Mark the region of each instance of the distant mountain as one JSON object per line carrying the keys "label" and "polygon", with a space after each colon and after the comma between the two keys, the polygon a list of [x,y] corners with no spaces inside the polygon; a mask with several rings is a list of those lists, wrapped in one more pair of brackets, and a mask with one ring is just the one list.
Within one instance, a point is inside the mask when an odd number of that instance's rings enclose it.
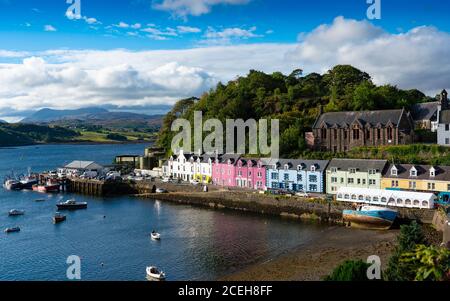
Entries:
{"label": "distant mountain", "polygon": [[85,108],[73,110],[56,110],[45,108],[40,110],[36,112],[30,116],[22,120],[21,123],[48,123],[65,119],[82,119],[90,115],[97,114],[108,113],[108,110],[100,108],[93,107],[89,108]]}
{"label": "distant mountain", "polygon": [[42,124],[48,124],[66,126],[77,126],[90,125],[114,128],[159,128],[162,123],[163,115],[149,115],[126,112],[113,112],[100,108],[93,107],[74,110],[63,110],[43,109],[22,120],[21,123]]}
{"label": "distant mountain", "polygon": [[0,124],[7,124],[9,123],[5,121],[0,119]]}

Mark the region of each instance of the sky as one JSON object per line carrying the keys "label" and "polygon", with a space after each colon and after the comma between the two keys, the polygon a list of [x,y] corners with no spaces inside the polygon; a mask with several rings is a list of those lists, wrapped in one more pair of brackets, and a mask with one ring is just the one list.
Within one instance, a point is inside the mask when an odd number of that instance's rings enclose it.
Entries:
{"label": "sky", "polygon": [[221,81],[225,82],[246,74],[252,69],[268,72],[280,71],[286,73],[301,67],[306,72],[325,72],[336,64],[351,64],[371,74],[375,84],[392,84],[404,89],[416,88],[431,96],[450,86],[450,23],[447,16],[450,9],[450,2],[439,0],[381,0],[380,19],[369,19],[367,11],[373,0],[167,0],[128,0],[116,1],[94,0],[0,0],[0,120],[16,121],[41,108],[68,109],[93,106],[152,114],[164,113],[180,98],[200,96]]}

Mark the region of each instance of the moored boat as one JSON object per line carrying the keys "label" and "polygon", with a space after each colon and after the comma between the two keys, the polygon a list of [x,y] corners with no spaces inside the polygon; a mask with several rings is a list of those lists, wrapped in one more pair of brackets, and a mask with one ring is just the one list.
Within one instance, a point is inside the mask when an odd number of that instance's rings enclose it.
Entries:
{"label": "moored boat", "polygon": [[38,184],[38,180],[35,178],[30,177],[26,177],[20,181],[21,189],[30,190],[32,190],[34,185],[36,185]]}
{"label": "moored boat", "polygon": [[391,209],[383,207],[371,206],[358,206],[357,210],[343,210],[343,221],[350,223],[351,227],[362,228],[375,229],[386,230],[391,228],[394,222],[398,215],[398,211]]}
{"label": "moored boat", "polygon": [[159,270],[157,267],[147,267],[146,269],[147,277],[151,279],[160,280],[165,280],[166,276],[164,272]]}
{"label": "moored boat", "polygon": [[55,224],[60,223],[66,220],[66,216],[58,212],[57,212],[53,218],[53,223]]}
{"label": "moored boat", "polygon": [[12,233],[19,232],[22,230],[18,227],[13,227],[15,228],[7,228],[3,231],[6,233]]}
{"label": "moored boat", "polygon": [[20,182],[16,180],[11,179],[6,181],[5,180],[4,187],[5,189],[10,190],[21,190],[22,188],[22,186]]}
{"label": "moored boat", "polygon": [[32,186],[33,191],[44,193],[55,193],[60,191],[60,187],[59,183],[52,181],[48,180],[45,184],[39,184]]}
{"label": "moored boat", "polygon": [[11,216],[20,216],[25,214],[25,211],[14,209],[10,211],[9,211],[8,215]]}
{"label": "moored boat", "polygon": [[77,202],[74,200],[68,200],[68,201],[57,204],[58,211],[59,210],[74,210],[83,209],[87,209],[87,202]]}
{"label": "moored boat", "polygon": [[151,238],[154,240],[159,240],[161,239],[161,235],[158,233],[154,231],[151,233]]}

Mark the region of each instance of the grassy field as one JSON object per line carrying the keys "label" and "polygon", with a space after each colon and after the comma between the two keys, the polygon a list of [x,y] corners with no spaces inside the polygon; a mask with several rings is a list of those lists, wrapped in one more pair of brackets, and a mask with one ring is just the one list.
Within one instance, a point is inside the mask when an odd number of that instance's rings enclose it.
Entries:
{"label": "grassy field", "polygon": [[106,137],[110,134],[118,134],[126,137],[128,142],[136,142],[140,140],[147,141],[155,140],[156,134],[154,133],[131,132],[109,131],[96,132],[94,131],[80,131],[81,136],[77,137],[76,139],[83,142],[109,143],[120,142],[127,142],[125,141],[121,141],[109,139]]}

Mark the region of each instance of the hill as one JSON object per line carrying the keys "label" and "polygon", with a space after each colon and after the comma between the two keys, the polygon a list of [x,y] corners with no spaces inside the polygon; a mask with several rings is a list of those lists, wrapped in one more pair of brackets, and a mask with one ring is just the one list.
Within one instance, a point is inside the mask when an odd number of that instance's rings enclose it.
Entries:
{"label": "hill", "polygon": [[163,116],[159,115],[149,115],[126,112],[112,112],[105,109],[92,107],[75,110],[61,110],[43,109],[22,120],[21,123],[36,124],[47,124],[67,127],[96,126],[117,129],[128,129],[135,128],[142,129],[159,130]]}
{"label": "hill", "polygon": [[176,118],[184,118],[193,122],[194,111],[202,111],[205,119],[216,118],[223,122],[227,119],[280,119],[280,155],[287,157],[298,157],[308,151],[305,144],[304,133],[310,131],[311,127],[318,115],[321,107],[325,112],[340,111],[350,111],[411,108],[415,103],[434,101],[417,90],[403,90],[391,85],[378,86],[373,83],[370,75],[349,65],[338,65],[324,74],[312,73],[304,76],[301,69],[294,70],[291,74],[287,75],[277,72],[270,74],[258,71],[251,70],[247,76],[240,77],[226,84],[220,83],[208,93],[204,94],[199,101],[188,99],[179,101],[165,117],[158,139],[158,145],[170,150],[172,138],[176,133],[171,132],[170,126]]}
{"label": "hill", "polygon": [[30,145],[40,143],[52,143],[69,142],[77,138],[80,134],[74,131],[60,127],[52,127],[39,125],[23,124],[0,124],[0,147],[15,146]]}

